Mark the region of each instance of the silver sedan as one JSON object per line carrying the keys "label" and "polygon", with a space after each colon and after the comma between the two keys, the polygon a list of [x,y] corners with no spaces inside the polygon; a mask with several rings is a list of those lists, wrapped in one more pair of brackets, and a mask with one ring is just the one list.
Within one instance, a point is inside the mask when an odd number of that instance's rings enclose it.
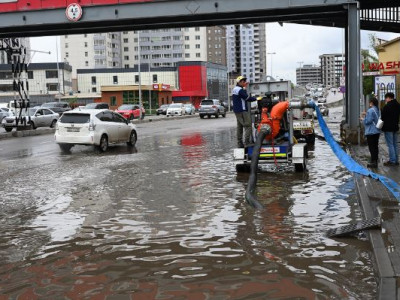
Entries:
{"label": "silver sedan", "polygon": [[[30,108],[27,112],[23,111],[23,116],[26,120],[26,122],[31,129],[35,129],[39,127],[48,127],[53,128],[57,122],[59,118],[59,114],[49,109],[45,108]],[[10,116],[3,119],[2,124],[6,131],[9,132],[16,126],[16,116]],[[19,122],[18,126],[24,126]]]}

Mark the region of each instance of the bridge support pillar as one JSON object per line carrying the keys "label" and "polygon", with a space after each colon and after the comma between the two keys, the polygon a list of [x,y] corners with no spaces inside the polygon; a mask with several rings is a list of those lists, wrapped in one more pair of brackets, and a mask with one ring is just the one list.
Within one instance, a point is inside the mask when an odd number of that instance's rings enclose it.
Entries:
{"label": "bridge support pillar", "polygon": [[359,2],[348,3],[348,20],[346,37],[346,86],[346,117],[346,126],[343,126],[343,132],[345,141],[352,144],[358,144],[360,140],[360,106],[362,85],[361,54],[361,41]]}

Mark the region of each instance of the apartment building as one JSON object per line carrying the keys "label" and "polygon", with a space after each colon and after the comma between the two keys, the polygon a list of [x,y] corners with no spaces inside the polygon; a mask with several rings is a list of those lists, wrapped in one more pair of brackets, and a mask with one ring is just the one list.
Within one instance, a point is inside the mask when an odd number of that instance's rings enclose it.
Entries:
{"label": "apartment building", "polygon": [[319,57],[320,59],[321,69],[322,83],[327,86],[327,85],[339,87],[340,83],[340,79],[343,75],[343,70],[345,63],[344,54],[324,54]]}
{"label": "apartment building", "polygon": [[228,72],[237,73],[247,77],[250,82],[260,82],[266,74],[266,31],[264,22],[257,24],[235,25],[230,25],[226,27],[227,60]]}
{"label": "apartment building", "polygon": [[321,67],[316,65],[308,64],[296,69],[296,81],[297,85],[305,86],[310,83],[320,84],[322,83],[321,68]]}

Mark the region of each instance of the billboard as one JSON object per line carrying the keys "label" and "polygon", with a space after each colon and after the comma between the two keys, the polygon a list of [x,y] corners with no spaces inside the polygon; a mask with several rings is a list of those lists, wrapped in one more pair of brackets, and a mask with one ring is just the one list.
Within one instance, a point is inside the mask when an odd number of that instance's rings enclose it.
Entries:
{"label": "billboard", "polygon": [[45,10],[65,8],[66,9],[70,4],[74,4],[76,3],[83,7],[92,6],[114,5],[119,4],[125,4],[145,2],[154,2],[151,0],[0,0],[0,13],[21,12],[26,11]]}
{"label": "billboard", "polygon": [[393,92],[396,98],[396,76],[389,76],[385,75],[383,76],[375,76],[375,95],[377,96],[378,100],[383,101],[384,99],[384,95],[388,92]]}

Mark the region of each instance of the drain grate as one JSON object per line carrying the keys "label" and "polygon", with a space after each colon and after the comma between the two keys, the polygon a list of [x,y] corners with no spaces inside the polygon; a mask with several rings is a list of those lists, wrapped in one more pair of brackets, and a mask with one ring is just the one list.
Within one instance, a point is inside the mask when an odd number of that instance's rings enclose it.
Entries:
{"label": "drain grate", "polygon": [[328,230],[327,235],[329,237],[342,237],[354,234],[364,230],[374,229],[378,229],[381,228],[381,220],[380,216],[375,218],[359,222],[357,223],[348,225],[333,229]]}

